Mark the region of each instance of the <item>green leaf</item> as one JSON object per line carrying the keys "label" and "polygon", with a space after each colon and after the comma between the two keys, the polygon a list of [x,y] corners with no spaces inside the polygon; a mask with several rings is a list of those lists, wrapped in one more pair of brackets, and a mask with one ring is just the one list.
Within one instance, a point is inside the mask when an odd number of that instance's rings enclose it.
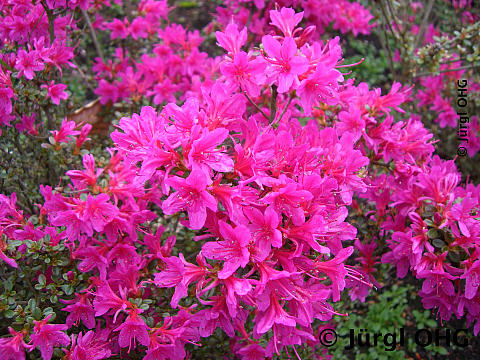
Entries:
{"label": "green leaf", "polygon": [[40,274],[38,278],[38,284],[43,285],[41,286],[45,286],[46,282],[46,278],[44,274]]}
{"label": "green leaf", "polygon": [[432,228],[428,230],[427,235],[429,239],[435,239],[439,237],[439,234],[437,230]]}
{"label": "green leaf", "polygon": [[42,312],[40,308],[36,307],[32,312],[32,316],[38,321],[39,320],[41,320],[42,316]]}
{"label": "green leaf", "polygon": [[36,306],[36,300],[34,299],[30,299],[28,302],[28,307],[32,312],[33,310]]}
{"label": "green leaf", "polygon": [[68,284],[64,285],[62,285],[62,289],[66,295],[70,295],[73,294],[74,290],[73,286]]}
{"label": "green leaf", "polygon": [[443,347],[439,347],[437,350],[440,355],[448,355],[448,353],[447,349]]}

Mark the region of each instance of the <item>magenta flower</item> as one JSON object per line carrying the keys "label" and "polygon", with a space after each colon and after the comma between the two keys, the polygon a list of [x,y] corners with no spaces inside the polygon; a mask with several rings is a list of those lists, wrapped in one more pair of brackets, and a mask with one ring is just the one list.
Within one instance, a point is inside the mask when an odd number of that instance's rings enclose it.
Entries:
{"label": "magenta flower", "polygon": [[257,343],[250,343],[252,344],[245,345],[240,348],[237,352],[238,355],[240,355],[242,360],[262,360],[266,358],[265,349],[262,347]]}
{"label": "magenta flower", "polygon": [[92,129],[92,125],[87,123],[81,128],[80,133],[76,140],[76,146],[75,144],[76,149],[80,149],[84,142],[85,142],[91,139],[86,137],[91,130]]}
{"label": "magenta flower", "polygon": [[270,14],[271,24],[275,26],[282,31],[285,37],[293,37],[294,29],[303,18],[303,12],[297,13],[291,8],[281,7],[280,11],[274,10],[270,10]]}
{"label": "magenta flower", "polygon": [[293,224],[297,226],[302,225],[305,221],[305,215],[302,206],[304,202],[311,200],[313,196],[309,191],[303,190],[297,190],[297,184],[293,183],[289,183],[275,191],[270,193],[263,198],[262,202],[266,204],[272,204],[274,209],[279,215],[282,213],[292,219]]}
{"label": "magenta flower", "polygon": [[0,259],[4,261],[9,265],[17,269],[18,265],[14,259],[10,258],[4,253],[7,249],[7,245],[5,241],[3,239],[3,231],[0,227]]}
{"label": "magenta flower", "polygon": [[118,38],[124,39],[128,36],[129,32],[128,28],[129,24],[128,19],[126,18],[122,21],[118,19],[115,18],[111,23],[106,23],[105,26],[107,29],[111,30],[111,39],[115,39]]}
{"label": "magenta flower", "polygon": [[27,52],[21,48],[17,53],[17,57],[15,65],[15,69],[19,70],[18,77],[24,76],[26,79],[31,80],[35,77],[35,71],[40,71],[44,69],[44,65],[39,56],[38,52],[34,50]]}
{"label": "magenta flower", "polygon": [[44,320],[38,321],[34,321],[35,324],[33,334],[31,335],[31,339],[32,347],[30,351],[37,347],[40,349],[41,355],[44,360],[50,360],[52,356],[54,347],[59,345],[66,346],[70,344],[70,339],[63,331],[67,330],[68,326],[64,324],[46,324],[52,315],[48,315]]}
{"label": "magenta flower", "polygon": [[138,309],[129,311],[129,315],[122,325],[121,325],[113,331],[120,331],[118,339],[119,346],[122,348],[129,346],[128,352],[130,352],[133,343],[133,348],[137,347],[136,346],[136,340],[138,340],[141,344],[145,346],[149,346],[150,342],[150,338],[148,332],[149,328],[138,314],[140,313],[141,309]]}
{"label": "magenta flower", "polygon": [[154,282],[157,286],[162,287],[170,288],[175,286],[175,292],[172,298],[171,303],[172,308],[176,308],[180,299],[187,295],[187,290],[188,290],[183,281],[184,280],[185,268],[183,262],[178,258],[173,256],[168,258],[163,259],[166,266],[164,270],[159,273],[154,273]]}
{"label": "magenta flower", "polygon": [[240,267],[244,267],[248,264],[250,255],[248,248],[251,238],[250,231],[244,226],[240,225],[234,229],[229,225],[223,221],[219,221],[219,228],[223,241],[211,242],[205,243],[202,248],[202,252],[206,258],[223,261],[223,269],[218,274],[219,279],[226,279],[232,275]]}
{"label": "magenta flower", "polygon": [[67,89],[67,85],[61,84],[55,84],[53,80],[52,80],[49,85],[41,85],[41,88],[43,88],[47,89],[47,98],[51,98],[52,102],[57,105],[61,104],[60,103],[60,100],[65,100],[69,97],[68,93],[63,90]]}
{"label": "magenta flower", "polygon": [[216,38],[218,42],[218,45],[225,49],[228,52],[233,55],[240,51],[240,49],[245,43],[247,39],[247,30],[248,29],[244,28],[239,32],[237,25],[231,22],[226,28],[224,33],[219,31],[215,32]]}
{"label": "magenta flower", "polygon": [[305,57],[296,55],[298,50],[294,39],[290,37],[285,38],[282,44],[271,36],[267,35],[262,37],[262,40],[265,50],[269,57],[270,58],[266,58],[270,65],[269,77],[278,84],[278,93],[284,93],[289,91],[289,90],[298,88],[299,82],[298,75],[302,74],[308,70],[309,62]]}
{"label": "magenta flower", "polygon": [[72,344],[70,352],[71,356],[69,359],[74,360],[99,360],[108,358],[111,356],[111,352],[108,347],[108,343],[97,334],[93,331],[88,331],[84,336],[81,331],[76,339],[72,334]]}
{"label": "magenta flower", "polygon": [[77,189],[82,190],[88,187],[94,187],[97,182],[97,178],[102,174],[103,170],[102,168],[95,170],[95,160],[92,154],[84,154],[82,161],[85,170],[70,170],[65,173],[68,175]]}
{"label": "magenta flower", "polygon": [[465,279],[465,297],[468,299],[473,299],[477,293],[478,289],[480,285],[480,260],[478,260],[473,263],[473,265],[465,271],[465,273],[460,276],[461,279]]}
{"label": "magenta flower", "polygon": [[346,132],[351,133],[353,137],[352,141],[357,141],[362,135],[365,131],[365,125],[366,127],[365,121],[362,117],[360,110],[356,107],[352,107],[349,111],[340,111],[339,116],[340,122],[337,123],[337,128],[341,133]]}
{"label": "magenta flower", "polygon": [[78,269],[82,272],[87,272],[97,268],[100,274],[100,279],[105,280],[107,272],[108,262],[105,256],[105,252],[107,251],[106,247],[92,246],[83,246],[75,251],[74,254],[75,258],[82,260],[78,265]]}
{"label": "magenta flower", "polygon": [[74,121],[69,121],[66,117],[62,122],[60,130],[49,131],[52,133],[55,143],[67,143],[71,141],[72,140],[68,137],[80,134],[80,132],[74,129],[78,126],[77,125]]}
{"label": "magenta flower", "polygon": [[265,81],[265,70],[267,66],[266,62],[259,58],[254,59],[249,61],[247,53],[241,51],[236,53],[232,61],[225,61],[220,66],[221,73],[226,76],[230,81],[238,86],[245,91],[251,96],[256,97],[260,94],[261,86]]}
{"label": "magenta flower", "polygon": [[94,307],[95,311],[95,316],[100,316],[110,311],[114,313],[114,322],[116,321],[116,317],[121,311],[125,311],[127,308],[131,307],[131,303],[126,299],[126,295],[124,291],[121,291],[121,297],[120,297],[114,293],[107,282],[105,282],[97,288],[96,296],[93,302]]}
{"label": "magenta flower", "polygon": [[311,109],[318,99],[324,103],[333,104],[338,96],[337,91],[339,82],[343,81],[343,75],[337,70],[332,67],[328,67],[322,63],[319,63],[314,73],[310,74],[306,79],[302,80],[297,90],[299,96],[306,116],[311,114]]}
{"label": "magenta flower", "polygon": [[315,261],[315,270],[319,272],[327,275],[330,279],[332,283],[332,297],[333,301],[338,301],[340,298],[340,293],[345,287],[345,278],[348,272],[344,264],[345,260],[353,253],[353,246],[349,247],[341,250],[334,259],[329,260],[325,261]]}
{"label": "magenta flower", "polygon": [[95,312],[87,295],[83,294],[76,294],[77,298],[70,301],[65,301],[59,300],[63,303],[72,303],[61,310],[63,311],[67,311],[71,313],[67,317],[65,324],[70,328],[74,325],[78,326],[80,319],[89,330],[95,326]]}
{"label": "magenta flower", "polygon": [[166,267],[163,271],[154,274],[154,282],[156,286],[170,288],[175,286],[175,292],[171,301],[171,306],[176,309],[180,299],[187,295],[188,286],[195,281],[203,281],[208,271],[206,261],[201,255],[201,252],[197,257],[197,262],[201,266],[194,265],[186,261],[182,253],[180,253],[179,258],[173,257],[163,258]]}
{"label": "magenta flower", "polygon": [[104,227],[115,218],[119,211],[117,207],[109,202],[110,198],[108,194],[103,193],[93,197],[89,193],[87,197],[85,210],[83,214],[83,220],[90,223],[93,229],[98,232],[103,231]]}
{"label": "magenta flower", "polygon": [[210,193],[206,191],[207,181],[207,177],[202,171],[194,170],[186,179],[177,177],[172,177],[166,180],[166,184],[178,190],[173,193],[163,202],[162,207],[164,214],[171,215],[186,209],[188,213],[190,227],[193,229],[199,229],[203,227],[206,219],[206,209],[208,208],[215,212],[217,209],[217,203],[215,199]]}
{"label": "magenta flower", "polygon": [[259,209],[251,208],[246,208],[244,211],[247,217],[251,222],[248,227],[252,233],[252,236],[259,248],[259,261],[263,261],[271,252],[271,245],[279,249],[282,245],[282,235],[278,227],[280,223],[280,219],[278,215],[271,206],[268,206],[263,214]]}
{"label": "magenta flower", "polygon": [[98,87],[95,91],[95,95],[96,94],[100,96],[100,103],[103,105],[107,104],[110,100],[113,104],[114,103],[119,99],[120,95],[118,86],[114,85],[103,79],[102,78],[99,82]]}
{"label": "magenta flower", "polygon": [[33,113],[31,116],[23,115],[20,123],[17,123],[15,126],[16,129],[21,132],[26,132],[31,135],[38,136],[38,132],[35,126],[35,123],[36,113]]}
{"label": "magenta flower", "polygon": [[13,330],[10,326],[8,329],[12,337],[0,338],[0,358],[4,360],[25,360],[25,350],[28,346],[23,339],[24,334],[21,332],[17,332]]}
{"label": "magenta flower", "polygon": [[254,332],[261,334],[265,333],[271,329],[274,324],[282,324],[289,327],[295,327],[296,323],[295,318],[287,313],[280,303],[280,300],[276,293],[268,288],[262,294],[258,296],[257,305],[258,303],[258,312],[255,318]]}
{"label": "magenta flower", "polygon": [[213,170],[220,172],[229,172],[233,170],[233,161],[228,155],[222,152],[223,148],[217,149],[217,146],[221,144],[227,137],[229,132],[224,128],[218,128],[211,131],[204,129],[200,137],[194,141],[188,154],[188,166],[193,170],[202,170],[208,180]]}

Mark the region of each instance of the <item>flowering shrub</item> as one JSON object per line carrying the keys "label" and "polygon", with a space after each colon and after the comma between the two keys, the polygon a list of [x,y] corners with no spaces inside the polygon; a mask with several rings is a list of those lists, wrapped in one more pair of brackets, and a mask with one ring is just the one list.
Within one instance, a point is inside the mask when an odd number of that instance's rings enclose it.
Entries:
{"label": "flowering shrub", "polygon": [[[105,359],[128,354],[148,359],[184,359],[221,331],[229,338],[233,356],[242,359],[263,359],[292,352],[320,359],[329,355],[317,339],[320,330],[333,326],[332,315],[341,315],[334,305],[344,296],[363,302],[373,287],[380,287],[376,266],[381,262],[395,264],[400,279],[410,271],[424,282],[420,296],[426,309],[437,309],[441,319],[448,320],[452,313],[473,325],[475,335],[480,331],[478,293],[480,223],[478,217],[480,188],[470,183],[462,186],[454,163],[435,156],[433,136],[416,115],[402,109],[411,99],[412,88],[395,81],[387,92],[350,79],[344,69],[356,64],[345,64],[338,36],[321,42],[315,34],[332,22],[343,30],[347,18],[353,33],[370,31],[371,25],[354,21],[346,15],[368,11],[356,3],[342,2],[335,8],[344,17],[314,18],[306,9],[324,2],[300,2],[306,12],[255,2],[260,11],[251,16],[268,13],[272,28],[268,33],[260,20],[245,27],[231,21],[214,34],[225,55],[213,59],[198,49],[201,39],[198,32],[188,32],[176,24],[162,25],[169,11],[166,1],[141,1],[135,18],[97,17],[92,24],[88,10],[103,10],[111,3],[7,2],[2,9],[3,110],[19,131],[35,136],[45,129],[51,136],[43,148],[54,153],[64,149],[81,156],[82,166],[66,170],[67,182],[39,185],[44,200],[34,215],[18,208],[16,194],[0,195],[0,253],[4,293],[0,297],[0,308],[8,323],[9,336],[0,339],[0,354],[7,359],[25,359],[25,351],[43,359]],[[64,44],[78,14],[82,14],[98,56],[92,69],[98,85],[93,91],[104,105],[121,102],[139,110],[119,119],[107,157],[81,150],[93,125],[64,118],[59,129],[35,127],[36,115],[24,115],[19,111],[36,105],[28,97],[20,99],[19,86],[41,89],[43,100],[58,105],[70,98],[66,85],[55,79],[65,66],[73,67],[73,48]],[[115,48],[111,60],[105,61],[96,32],[133,46]],[[372,239],[352,225],[355,215],[371,221],[376,236]],[[22,36],[11,31],[25,20],[24,14],[37,14]],[[219,18],[247,11],[228,1],[226,10],[219,9]],[[305,17],[309,27],[299,28]]]}
{"label": "flowering shrub", "polygon": [[[418,111],[422,111],[422,121],[437,124],[443,132],[449,128],[457,128],[459,138],[466,139],[461,141],[469,156],[473,158],[480,149],[480,136],[477,112],[480,99],[478,95],[480,87],[480,79],[477,72],[471,70],[477,68],[480,52],[476,44],[479,40],[479,6],[471,1],[446,1],[438,7],[427,6],[419,2],[400,2],[386,10],[384,4],[381,11],[387,36],[386,41],[391,40],[391,48],[386,45],[386,50],[391,62],[391,71],[405,81],[413,75],[415,79],[415,103]],[[459,125],[459,113],[468,114],[468,132]],[[467,104],[458,103],[460,96],[468,94]],[[441,16],[446,20],[440,23],[433,20]],[[462,94],[457,88],[466,88]],[[440,131],[435,134],[444,139]]]}

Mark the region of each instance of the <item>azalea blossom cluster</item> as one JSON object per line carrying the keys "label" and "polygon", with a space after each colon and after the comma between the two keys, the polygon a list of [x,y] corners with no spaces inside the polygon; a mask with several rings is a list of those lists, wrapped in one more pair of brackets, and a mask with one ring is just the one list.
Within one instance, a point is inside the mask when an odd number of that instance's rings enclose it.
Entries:
{"label": "azalea blossom cluster", "polygon": [[[466,102],[473,102],[476,95],[480,90],[480,79],[469,71],[468,63],[457,54],[447,52],[441,60],[437,70],[438,74],[432,74],[419,77],[415,97],[418,106],[434,114],[433,121],[443,128],[459,128],[459,120],[460,114],[465,115],[471,106],[464,108],[460,107],[457,103],[459,97],[457,81],[468,83],[468,87],[460,96],[464,95]],[[468,132],[459,134],[458,138],[466,138],[468,141],[462,141],[462,145],[467,149],[469,157],[473,157],[480,149],[480,124],[478,116],[471,114],[468,121]],[[464,24],[473,24],[479,20],[479,14],[473,10],[471,1],[452,1],[452,6],[461,13]],[[442,37],[453,38],[455,34],[449,34],[441,31],[438,26],[430,23],[424,29],[423,42],[418,44],[419,47],[435,44],[435,39]],[[417,23],[416,19],[424,14],[424,5],[420,2],[412,2],[412,13],[409,17],[410,28],[398,30],[407,31],[416,38],[420,35],[421,28]],[[393,60],[397,62],[403,61],[397,48]],[[418,53],[420,48],[416,48],[414,53]],[[392,22],[393,27],[398,25]]]}
{"label": "azalea blossom cluster", "polygon": [[372,216],[377,221],[382,222],[381,228],[387,232],[393,232],[387,241],[390,251],[382,255],[382,262],[394,264],[397,268],[397,276],[402,279],[409,271],[423,283],[420,294],[424,308],[434,310],[439,318],[448,321],[454,313],[459,318],[465,316],[469,324],[474,323],[474,335],[480,332],[480,313],[477,305],[480,295],[478,291],[478,281],[480,261],[480,221],[478,213],[480,201],[479,194],[480,187],[472,184],[460,185],[461,176],[452,161],[443,161],[436,155],[430,162],[422,165],[406,165],[397,163],[395,169],[388,174],[383,174],[377,178],[373,184],[375,189],[382,189],[381,194],[376,191],[367,192],[367,198],[375,203],[377,209]]}
{"label": "azalea blossom cluster", "polygon": [[169,102],[183,101],[190,92],[200,91],[200,85],[210,80],[218,65],[218,61],[198,49],[203,40],[200,36],[198,30],[188,31],[180,25],[175,23],[163,25],[161,19],[167,20],[169,9],[166,1],[157,1],[149,0],[140,2],[137,9],[138,16],[129,21],[126,17],[123,21],[115,18],[111,21],[99,17],[95,23],[97,28],[109,32],[112,40],[134,39],[137,43],[124,50],[118,46],[114,53],[113,60],[104,61],[98,57],[92,69],[95,73],[98,87],[94,92],[100,96],[101,104],[114,103],[128,98],[138,102],[143,97],[150,97],[150,103],[157,105]]}
{"label": "azalea blossom cluster", "polygon": [[[375,275],[379,260],[395,265],[401,278],[409,271],[424,282],[421,294],[425,308],[437,310],[442,319],[448,320],[452,313],[474,324],[475,334],[480,330],[478,300],[480,222],[478,218],[480,188],[470,184],[462,186],[454,163],[434,156],[433,136],[415,114],[405,114],[402,105],[411,100],[412,89],[395,81],[388,92],[348,79],[338,37],[317,42],[314,27],[299,28],[304,16],[311,22],[308,11],[298,12],[288,6],[273,10],[259,0],[254,4],[268,13],[273,32],[260,32],[253,22],[246,28],[232,21],[214,35],[225,55],[215,61],[199,51],[200,36],[173,24],[161,28],[159,23],[169,12],[165,1],[141,1],[136,19],[98,19],[92,24],[97,30],[108,29],[112,39],[163,39],[152,50],[131,54],[118,47],[111,61],[95,60],[101,103],[152,96],[154,104],[170,103],[157,109],[145,105],[138,113],[121,118],[111,137],[113,144],[106,161],[84,153],[81,168],[67,171],[71,183],[40,186],[44,200],[37,216],[28,216],[16,205],[16,195],[0,195],[0,260],[16,271],[32,252],[41,255],[65,251],[67,265],[55,258],[44,261],[45,271],[37,270],[35,289],[54,292],[51,303],[60,310],[33,311],[30,323],[23,307],[9,329],[10,335],[0,339],[0,358],[24,360],[26,351],[39,353],[44,360],[59,354],[70,360],[98,360],[135,353],[147,360],[184,359],[219,329],[230,338],[234,356],[243,360],[261,359],[308,349],[319,359],[325,355],[317,336],[321,329],[332,326],[332,315],[338,314],[334,304],[347,294],[363,302],[373,287],[380,287]],[[64,120],[60,129],[51,131],[54,149],[76,138],[76,153],[88,136],[89,125],[79,129],[74,121]],[[355,228],[348,217],[356,214],[371,220],[378,228],[378,238],[369,239]],[[247,47],[249,32],[261,37],[259,43]],[[70,266],[68,273],[56,274],[55,268]],[[332,20],[320,20],[319,31]],[[182,93],[183,103],[177,104],[177,93]],[[387,247],[381,259],[377,250]],[[77,4],[85,11],[89,2]],[[304,2],[305,9],[317,2]]]}
{"label": "azalea blossom cluster", "polygon": [[[354,192],[366,192],[366,186],[359,173],[369,162],[355,146],[354,136],[347,132],[340,136],[331,126],[321,130],[313,120],[304,127],[299,124],[296,104],[302,105],[308,114],[321,97],[333,104],[342,102],[340,94],[353,90],[353,84],[343,85],[341,50],[336,39],[325,43],[304,41],[299,48],[292,34],[301,17],[290,8],[271,12],[280,35],[263,37],[263,52],[246,54],[242,49],[247,33],[232,24],[217,34],[217,41],[228,53],[220,67],[223,77],[210,86],[203,86],[201,98],[191,97],[180,107],[171,102],[159,114],[152,107],[144,107],[139,115],[122,119],[112,138],[116,146],[106,167],[98,169],[91,154],[83,156],[84,169],[66,172],[72,180],[71,196],[46,186],[41,188],[46,200],[41,212],[50,225],[34,229],[35,239],[40,239],[51,229],[66,229],[51,237],[51,242],[64,241],[78,265],[79,272],[91,272],[90,285],[79,291],[63,310],[69,312],[65,325],[48,325],[48,318],[36,323],[27,345],[21,342],[17,332],[5,346],[40,350],[44,359],[50,359],[54,346],[70,347],[66,352],[73,360],[83,356],[96,359],[106,358],[124,348],[133,349],[144,345],[147,359],[181,358],[185,356],[184,344],[210,336],[218,326],[237,342],[236,353],[243,358],[271,356],[285,348],[316,341],[312,325],[315,318],[326,322],[335,313],[329,301],[338,301],[349,277],[352,286],[372,287],[368,277],[344,263],[354,249],[341,243],[355,238],[356,229],[345,221]],[[175,237],[170,236],[162,246],[162,227],[154,233],[143,225],[159,216],[147,206],[153,203],[160,207],[164,215],[187,214],[180,220],[183,226],[199,232],[195,240],[204,242],[194,262],[187,261],[182,253],[172,255]],[[175,316],[163,317],[139,305],[136,300],[144,300],[163,287],[176,289],[169,305],[179,310]],[[4,204],[10,204],[1,221],[8,239],[19,239],[31,226],[14,207],[14,198],[4,198]],[[80,320],[89,331],[68,337],[63,333]],[[141,278],[152,261],[159,266],[150,280]],[[180,305],[190,290],[198,300],[186,308]],[[258,342],[266,336],[269,340],[266,349]],[[262,98],[270,103],[270,109],[260,104]],[[154,323],[147,325],[149,315]]]}
{"label": "azalea blossom cluster", "polygon": [[[41,2],[7,1],[0,4],[0,46],[2,50],[0,54],[0,125],[11,126],[11,121],[17,119],[16,128],[20,131],[25,131],[32,135],[38,135],[37,124],[35,124],[36,113],[28,114],[22,114],[16,100],[19,96],[19,84],[26,86],[33,81],[37,84],[41,84],[40,88],[47,89],[43,95],[44,100],[50,99],[54,105],[58,105],[69,96],[66,90],[67,86],[50,79],[54,79],[66,69],[76,67],[71,61],[74,57],[73,47],[68,44],[72,30],[77,29],[70,13],[57,14],[53,16],[54,11],[63,9],[72,11],[80,5],[75,1],[68,1],[68,8],[64,2],[52,1]],[[88,2],[81,4],[84,8]]]}
{"label": "azalea blossom cluster", "polygon": [[260,38],[266,33],[274,30],[270,22],[269,11],[281,7],[287,7],[297,9],[302,12],[308,31],[312,31],[319,35],[325,33],[330,26],[334,30],[339,31],[343,34],[351,33],[355,36],[362,34],[370,34],[371,29],[377,25],[372,21],[373,17],[370,11],[357,1],[341,0],[337,1],[319,0],[307,0],[295,1],[287,0],[273,1],[258,0],[236,1],[229,0],[223,2],[221,6],[217,7],[216,14],[216,18],[217,22],[224,26],[233,20],[238,26],[242,27],[247,26],[250,32]]}

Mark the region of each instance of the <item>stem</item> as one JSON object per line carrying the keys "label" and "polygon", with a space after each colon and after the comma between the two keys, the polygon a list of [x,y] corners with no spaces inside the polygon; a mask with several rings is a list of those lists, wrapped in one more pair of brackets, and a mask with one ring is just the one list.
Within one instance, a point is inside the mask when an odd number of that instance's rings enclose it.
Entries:
{"label": "stem", "polygon": [[450,60],[440,61],[439,64],[447,64],[459,62],[464,62],[467,60],[463,59],[452,59]]}
{"label": "stem", "polygon": [[85,73],[81,70],[80,66],[76,63],[74,59],[71,59],[72,63],[76,66],[76,69],[81,76],[84,80],[88,88],[89,88],[94,94],[95,90],[90,84],[87,77],[86,77]]}
{"label": "stem", "polygon": [[258,111],[268,120],[269,120],[269,118],[259,106],[250,98],[246,92],[245,90],[244,92],[243,92],[246,97],[249,101],[257,110]]}
{"label": "stem", "polygon": [[283,109],[277,122],[278,123],[280,123],[281,120],[286,111],[293,99],[293,96],[290,96],[288,101],[286,105]]}
{"label": "stem", "polygon": [[46,1],[41,1],[41,3],[47,15],[49,25],[49,29],[50,43],[53,44],[54,40],[54,18],[52,10],[51,10],[45,2]]}
{"label": "stem", "polygon": [[[384,50],[387,56],[392,75],[394,82],[396,79],[394,68],[392,53],[388,41],[387,31],[384,26],[383,30],[385,41],[379,35],[379,39]],[[392,26],[388,15],[385,7],[382,0],[380,0],[380,5],[382,14],[385,22],[389,28],[394,38],[398,38]],[[400,51],[403,50],[403,46],[400,46]],[[398,29],[398,22],[397,27]],[[403,60],[403,55],[402,58]]]}
{"label": "stem", "polygon": [[396,33],[393,28],[391,24],[391,22],[388,15],[387,16],[387,12],[383,3],[383,0],[381,0],[380,3],[382,13],[389,28],[393,36],[396,37],[395,35]]}
{"label": "stem", "polygon": [[39,23],[46,11],[44,7],[44,11],[43,12],[38,19],[35,24],[31,31],[29,32],[29,36],[28,40],[30,43],[31,36],[33,32],[37,27]]}
{"label": "stem", "polygon": [[427,22],[431,11],[433,7],[434,0],[430,0],[428,4],[421,24],[417,38],[415,42],[415,48],[417,48],[419,47],[424,34],[425,26]]}
{"label": "stem", "polygon": [[270,106],[270,116],[269,123],[272,123],[275,119],[277,108],[277,95],[278,97],[277,87],[276,85],[272,85],[271,103]]}
{"label": "stem", "polygon": [[98,56],[103,60],[101,61],[105,62],[101,48],[99,45],[96,35],[95,31],[87,13],[86,10],[82,9],[81,10],[82,14],[86,21],[90,31],[94,45],[96,49]]}
{"label": "stem", "polygon": [[15,70],[4,61],[5,60],[0,59],[0,64],[1,64],[9,70],[12,71],[13,71]]}
{"label": "stem", "polygon": [[383,31],[385,39],[385,41],[380,35],[379,38],[380,42],[385,53],[386,53],[389,65],[392,75],[392,77],[394,81],[396,80],[396,76],[394,68],[392,53],[390,47],[388,43],[388,39],[386,31],[384,27]]}
{"label": "stem", "polygon": [[424,73],[416,74],[414,77],[438,75],[439,73],[452,72],[463,70],[467,70],[480,67],[480,62],[479,64],[469,65],[467,65],[452,69],[447,69],[439,70],[438,72]]}
{"label": "stem", "polygon": [[395,13],[393,10],[390,0],[386,0],[387,6],[394,22],[400,35],[402,36],[402,40],[403,39],[403,35],[405,31],[405,29],[401,28],[399,24],[399,22]]}

